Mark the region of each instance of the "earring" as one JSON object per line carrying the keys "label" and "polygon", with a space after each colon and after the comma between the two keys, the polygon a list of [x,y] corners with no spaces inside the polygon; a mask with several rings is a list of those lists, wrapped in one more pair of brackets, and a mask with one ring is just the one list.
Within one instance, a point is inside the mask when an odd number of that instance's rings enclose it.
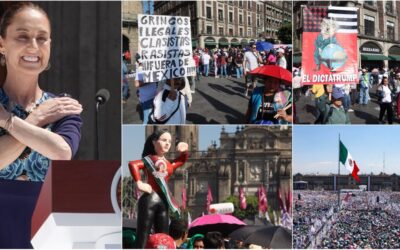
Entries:
{"label": "earring", "polygon": [[49,62],[46,68],[45,69],[45,70],[49,70],[51,67],[51,66],[50,62]]}
{"label": "earring", "polygon": [[3,54],[1,54],[0,63],[0,64],[3,68],[6,64],[6,62],[5,55]]}

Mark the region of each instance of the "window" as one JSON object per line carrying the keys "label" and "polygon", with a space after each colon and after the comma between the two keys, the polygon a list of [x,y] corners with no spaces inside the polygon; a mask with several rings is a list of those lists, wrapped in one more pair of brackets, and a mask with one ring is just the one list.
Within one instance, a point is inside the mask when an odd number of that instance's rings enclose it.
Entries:
{"label": "window", "polygon": [[218,19],[219,21],[223,21],[223,10],[222,9],[218,9]]}
{"label": "window", "polygon": [[248,16],[248,26],[251,26],[251,16]]}
{"label": "window", "polygon": [[243,28],[240,28],[239,31],[241,37],[243,37]]}
{"label": "window", "polygon": [[212,34],[212,26],[207,26],[206,30],[207,28],[206,32],[207,30],[207,34]]}
{"label": "window", "polygon": [[233,12],[229,12],[229,22],[232,23],[233,23]]}
{"label": "window", "polygon": [[229,35],[232,36],[233,36],[233,29],[231,27],[229,30]]}
{"label": "window", "polygon": [[365,31],[365,35],[374,36],[375,36],[374,29],[375,24],[374,17],[369,16],[365,15],[364,16],[364,21]]}
{"label": "window", "polygon": [[387,39],[392,40],[394,41],[395,39],[395,29],[394,25],[395,26],[393,22],[387,22]]}
{"label": "window", "polygon": [[251,4],[253,2],[250,1],[248,1],[248,8],[250,11],[252,7]]}
{"label": "window", "polygon": [[385,5],[385,9],[387,13],[392,13],[392,14],[394,13],[393,8],[394,10],[393,6],[393,2],[391,0],[387,0]]}
{"label": "window", "polygon": [[375,6],[375,1],[364,1],[364,3],[371,6]]}
{"label": "window", "polygon": [[239,2],[239,7],[243,7],[243,1],[241,0]]}
{"label": "window", "polygon": [[241,24],[243,24],[243,17],[240,13],[239,16],[239,24],[243,25]]}
{"label": "window", "polygon": [[207,6],[206,9],[206,16],[208,19],[212,19],[212,11],[211,6]]}
{"label": "window", "polygon": [[224,31],[223,27],[219,27],[219,35],[223,36],[224,35]]}
{"label": "window", "polygon": [[248,37],[251,37],[252,35],[251,29],[248,29],[247,34]]}
{"label": "window", "polygon": [[257,27],[260,27],[261,26],[260,17],[261,16],[257,15]]}

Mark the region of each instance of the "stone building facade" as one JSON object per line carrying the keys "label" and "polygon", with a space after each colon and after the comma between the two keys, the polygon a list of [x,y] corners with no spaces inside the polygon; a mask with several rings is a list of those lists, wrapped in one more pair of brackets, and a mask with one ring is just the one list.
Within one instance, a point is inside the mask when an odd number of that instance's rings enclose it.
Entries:
{"label": "stone building facade", "polygon": [[[221,203],[229,196],[238,194],[239,187],[243,185],[246,195],[257,195],[257,188],[263,185],[267,191],[269,205],[275,209],[279,209],[278,203],[276,199],[277,189],[280,185],[282,191],[291,190],[292,159],[291,155],[292,149],[292,132],[291,127],[246,126],[237,128],[235,133],[227,133],[223,127],[220,133],[220,147],[214,143],[205,151],[198,151],[198,133],[197,126],[177,126],[168,128],[175,139],[171,148],[171,151],[178,141],[184,141],[188,143],[191,152],[188,160],[183,167],[177,169],[169,181],[170,189],[178,203],[181,204],[182,189],[186,184],[187,190],[188,206],[193,218],[200,216],[205,210],[207,191],[209,185],[213,195],[213,203]],[[147,126],[146,131],[147,135],[158,127]],[[167,159],[172,159],[177,156],[175,152],[171,152]]]}

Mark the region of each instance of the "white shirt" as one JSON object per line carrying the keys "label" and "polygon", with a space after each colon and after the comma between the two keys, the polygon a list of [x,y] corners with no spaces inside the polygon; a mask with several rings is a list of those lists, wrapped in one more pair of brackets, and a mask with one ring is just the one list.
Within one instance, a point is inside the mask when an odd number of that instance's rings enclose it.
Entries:
{"label": "white shirt", "polygon": [[174,100],[172,100],[167,97],[163,103],[162,96],[165,90],[171,90],[170,85],[164,84],[163,90],[158,93],[155,98],[153,103],[154,105],[154,118],[161,121],[168,119],[171,115],[176,109],[179,101],[178,97],[180,96],[181,99],[179,109],[175,113],[168,121],[166,124],[185,124],[186,120],[186,111],[185,98],[182,94],[177,92],[177,98]]}
{"label": "white shirt", "polygon": [[384,94],[384,96],[382,100],[383,103],[391,103],[392,101],[391,95],[391,91],[388,86],[386,86],[382,85],[382,90]]}
{"label": "white shirt", "polygon": [[209,65],[210,59],[211,58],[209,54],[205,53],[202,55],[202,61],[203,65]]}
{"label": "white shirt", "polygon": [[250,51],[246,51],[244,55],[245,65],[245,70],[247,71],[251,71],[258,67],[258,59],[257,57],[259,56],[258,53],[254,53]]}
{"label": "white shirt", "polygon": [[280,57],[277,61],[277,65],[285,69],[287,68],[287,64],[286,60],[284,56]]}

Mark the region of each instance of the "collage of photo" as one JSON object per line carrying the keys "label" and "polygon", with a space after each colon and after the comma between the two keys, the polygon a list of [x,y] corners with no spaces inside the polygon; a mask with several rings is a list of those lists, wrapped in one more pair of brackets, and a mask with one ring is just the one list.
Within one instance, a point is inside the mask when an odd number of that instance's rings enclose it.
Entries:
{"label": "collage of photo", "polygon": [[400,172],[396,144],[400,118],[400,0],[353,1],[241,0],[164,1],[158,0],[132,0],[128,1],[1,1],[0,9],[0,249],[400,249]]}

